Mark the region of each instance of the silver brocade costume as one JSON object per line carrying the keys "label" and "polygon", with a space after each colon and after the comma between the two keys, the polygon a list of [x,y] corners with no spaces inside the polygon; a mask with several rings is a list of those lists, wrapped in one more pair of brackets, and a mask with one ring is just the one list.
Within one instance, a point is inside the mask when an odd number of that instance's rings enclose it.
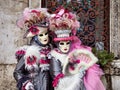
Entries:
{"label": "silver brocade costume", "polygon": [[[69,76],[64,75],[64,77],[60,78],[56,87],[55,86],[55,90],[86,90],[84,84],[83,79],[81,77],[80,73],[77,74]],[[51,75],[52,73],[52,78],[54,78],[55,79],[58,75],[63,73],[62,69],[63,71],[63,65],[67,62],[65,61],[68,54],[61,53],[58,49],[55,49],[50,52],[48,57],[51,58],[50,63],[50,67],[51,65],[50,70],[51,72],[52,70]]]}
{"label": "silver brocade costume", "polygon": [[[49,59],[47,58],[47,54],[50,52],[51,48],[51,46],[50,45],[42,46],[41,46],[37,44],[35,45],[34,46],[35,46],[39,48],[38,51],[40,52],[39,56],[40,54],[40,58],[39,61],[37,61],[38,70],[34,72],[33,70],[32,72],[26,69],[25,59],[25,55],[21,57],[21,58],[17,64],[15,69],[14,72],[14,78],[15,78],[17,82],[17,86],[19,90],[23,90],[21,89],[24,83],[28,80],[30,80],[33,85],[34,85],[34,89],[37,90],[53,90],[52,85],[52,83],[50,82],[52,82],[49,70]],[[28,49],[33,46],[34,45],[32,45],[27,48],[26,52],[30,50]],[[32,75],[34,76],[31,76]]]}

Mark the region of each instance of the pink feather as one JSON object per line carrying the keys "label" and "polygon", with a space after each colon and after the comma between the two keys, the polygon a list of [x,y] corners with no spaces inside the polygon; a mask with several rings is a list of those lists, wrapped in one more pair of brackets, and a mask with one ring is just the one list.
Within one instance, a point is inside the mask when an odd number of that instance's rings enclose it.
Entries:
{"label": "pink feather", "polygon": [[102,83],[101,79],[99,78],[103,75],[103,71],[99,68],[100,67],[96,64],[94,65],[87,70],[86,73],[85,77],[84,78],[84,82],[86,89],[87,90],[106,90],[103,84]]}

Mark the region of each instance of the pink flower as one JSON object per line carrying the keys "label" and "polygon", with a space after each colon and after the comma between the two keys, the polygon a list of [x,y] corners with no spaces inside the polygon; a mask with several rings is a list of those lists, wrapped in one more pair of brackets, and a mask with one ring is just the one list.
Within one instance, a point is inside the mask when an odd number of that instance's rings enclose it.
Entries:
{"label": "pink flower", "polygon": [[29,30],[33,35],[34,33],[34,35],[39,33],[39,28],[38,30],[36,26],[31,26]]}
{"label": "pink flower", "polygon": [[30,55],[27,59],[27,64],[31,65],[35,64],[37,58],[34,56],[30,57]]}

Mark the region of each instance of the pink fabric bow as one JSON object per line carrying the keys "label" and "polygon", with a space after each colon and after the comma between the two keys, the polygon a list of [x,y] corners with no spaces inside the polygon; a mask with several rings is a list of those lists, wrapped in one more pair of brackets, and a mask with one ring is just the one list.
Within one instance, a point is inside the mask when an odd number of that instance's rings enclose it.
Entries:
{"label": "pink fabric bow", "polygon": [[52,17],[57,19],[58,18],[62,16],[65,12],[65,9],[61,9],[57,14],[53,14]]}

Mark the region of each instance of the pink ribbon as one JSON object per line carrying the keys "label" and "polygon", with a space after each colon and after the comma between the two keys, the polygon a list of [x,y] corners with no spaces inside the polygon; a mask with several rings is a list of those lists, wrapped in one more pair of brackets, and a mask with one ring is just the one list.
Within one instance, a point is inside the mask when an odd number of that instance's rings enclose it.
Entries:
{"label": "pink ribbon", "polygon": [[52,17],[55,18],[59,18],[65,13],[65,9],[61,9],[57,14],[53,14]]}

